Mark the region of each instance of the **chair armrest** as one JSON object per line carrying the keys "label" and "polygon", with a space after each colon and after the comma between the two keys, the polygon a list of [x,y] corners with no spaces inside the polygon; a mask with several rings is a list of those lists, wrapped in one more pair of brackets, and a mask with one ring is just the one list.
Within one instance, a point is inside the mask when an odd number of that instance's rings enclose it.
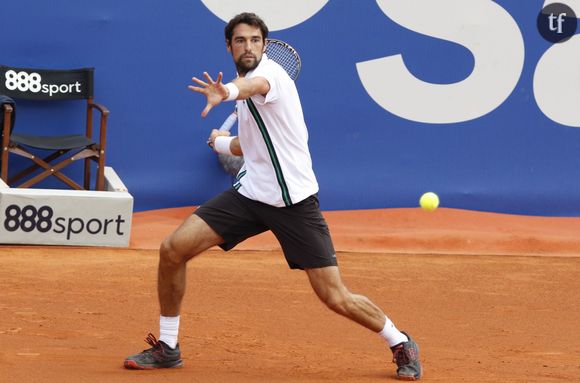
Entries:
{"label": "chair armrest", "polygon": [[[12,105],[6,104],[2,104],[4,110],[1,118],[3,119],[3,132],[0,132],[0,135],[9,137],[11,132],[11,130],[10,132],[11,126],[10,115],[13,113],[14,109]],[[8,141],[4,140],[2,140],[6,142]]]}
{"label": "chair armrest", "polygon": [[94,108],[100,111],[102,115],[107,115],[110,113],[107,107],[104,106],[100,104],[96,103],[93,103],[89,105],[91,106],[89,107]]}
{"label": "chair armrest", "polygon": [[1,157],[0,166],[0,178],[6,185],[8,181],[8,148],[10,139],[12,118],[13,116],[12,114],[14,110],[13,106],[6,103],[2,105],[4,111],[1,117],[3,121],[3,127],[2,132],[0,132],[2,136],[1,140],[0,159]]}

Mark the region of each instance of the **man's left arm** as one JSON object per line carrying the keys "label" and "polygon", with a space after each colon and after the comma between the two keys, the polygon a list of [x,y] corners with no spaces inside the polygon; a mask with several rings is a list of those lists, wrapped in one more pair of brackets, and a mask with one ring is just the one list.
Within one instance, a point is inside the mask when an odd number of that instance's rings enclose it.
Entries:
{"label": "man's left arm", "polygon": [[[215,151],[219,153],[223,153],[238,156],[243,156],[243,154],[239,140],[238,136],[231,137],[230,132],[226,131],[221,131],[217,129],[213,129],[207,142],[210,147]],[[227,137],[224,139],[222,138],[218,139],[218,137]],[[221,142],[216,143],[216,139]],[[221,147],[222,144],[226,147]]]}

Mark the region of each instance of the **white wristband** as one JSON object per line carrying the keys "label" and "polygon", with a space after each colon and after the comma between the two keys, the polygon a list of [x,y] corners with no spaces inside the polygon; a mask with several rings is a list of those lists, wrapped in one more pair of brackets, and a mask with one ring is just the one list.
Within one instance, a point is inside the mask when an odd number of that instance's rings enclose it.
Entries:
{"label": "white wristband", "polygon": [[236,137],[228,136],[219,136],[215,138],[214,143],[214,150],[218,153],[222,154],[233,155],[230,148],[231,141]]}
{"label": "white wristband", "polygon": [[228,97],[223,101],[235,101],[237,98],[239,94],[239,88],[232,82],[230,82],[224,85],[229,90],[229,94]]}

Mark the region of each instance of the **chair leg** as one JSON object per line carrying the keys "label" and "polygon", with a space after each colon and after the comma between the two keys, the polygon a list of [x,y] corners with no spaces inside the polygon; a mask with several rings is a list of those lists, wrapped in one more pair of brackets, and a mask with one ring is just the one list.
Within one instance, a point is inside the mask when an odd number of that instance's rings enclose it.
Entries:
{"label": "chair leg", "polygon": [[0,177],[7,185],[8,183],[8,168],[9,152],[7,147],[3,147],[2,149],[1,160],[1,164]]}
{"label": "chair leg", "polygon": [[99,156],[98,163],[97,175],[97,179],[96,190],[103,191],[104,191],[105,185],[105,180],[104,173],[105,167],[104,154],[101,152]]}
{"label": "chair leg", "polygon": [[9,149],[10,144],[9,139],[11,132],[11,126],[13,109],[11,105],[5,104],[3,110],[4,108],[3,118],[2,145],[1,161],[0,170],[0,178],[8,185],[8,171]]}
{"label": "chair leg", "polygon": [[100,191],[104,191],[105,187],[104,170],[104,166],[102,169],[102,172],[99,168],[98,173],[97,181],[96,190]]}
{"label": "chair leg", "polygon": [[90,188],[90,175],[91,171],[90,166],[90,161],[87,157],[84,161],[84,188],[85,190],[89,190]]}

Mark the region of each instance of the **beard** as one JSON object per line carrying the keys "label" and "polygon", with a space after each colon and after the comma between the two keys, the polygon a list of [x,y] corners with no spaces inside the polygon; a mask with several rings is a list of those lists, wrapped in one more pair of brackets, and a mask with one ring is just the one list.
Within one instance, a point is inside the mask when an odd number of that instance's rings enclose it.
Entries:
{"label": "beard", "polygon": [[245,75],[248,72],[256,68],[260,62],[256,56],[252,55],[253,59],[249,61],[249,58],[247,54],[243,54],[236,62],[237,73]]}

